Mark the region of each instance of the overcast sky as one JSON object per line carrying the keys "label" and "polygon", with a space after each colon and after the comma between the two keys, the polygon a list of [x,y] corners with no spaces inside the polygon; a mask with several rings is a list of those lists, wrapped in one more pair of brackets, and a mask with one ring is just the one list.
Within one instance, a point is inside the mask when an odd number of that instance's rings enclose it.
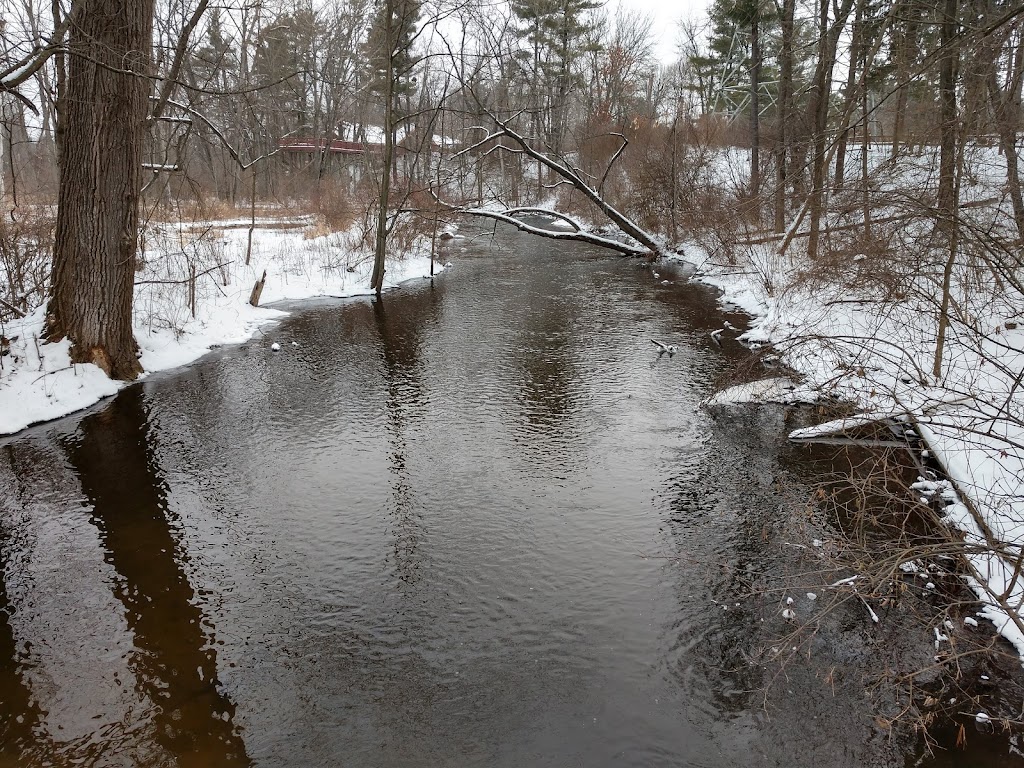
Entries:
{"label": "overcast sky", "polygon": [[661,37],[657,42],[658,57],[667,62],[675,59],[675,45],[679,18],[705,18],[709,0],[609,0],[608,11],[614,14],[617,3],[621,3],[624,7],[636,9],[652,15],[655,20],[654,30]]}

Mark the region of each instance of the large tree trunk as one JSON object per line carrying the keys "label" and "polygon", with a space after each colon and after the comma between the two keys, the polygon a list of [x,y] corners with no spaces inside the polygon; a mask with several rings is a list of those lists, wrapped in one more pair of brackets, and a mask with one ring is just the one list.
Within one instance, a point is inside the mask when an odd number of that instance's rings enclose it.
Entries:
{"label": "large tree trunk", "polygon": [[951,300],[952,275],[958,248],[958,205],[959,189],[957,169],[958,148],[958,110],[956,96],[956,83],[959,52],[953,45],[956,28],[958,0],[943,0],[941,14],[940,44],[943,52],[940,62],[940,87],[941,121],[939,181],[937,194],[938,226],[948,237],[948,252],[943,274],[936,342],[932,373],[937,380],[941,376],[944,350]]}
{"label": "large tree trunk", "polygon": [[70,31],[68,73],[64,98],[62,144],[52,292],[48,310],[47,335],[51,339],[70,337],[72,361],[95,363],[114,379],[134,379],[141,370],[132,329],[133,282],[136,254],[143,137],[148,113],[149,80],[145,76],[149,66],[154,0],[79,0],[85,7]]}
{"label": "large tree trunk", "polygon": [[[892,157],[896,159],[900,150],[907,107],[910,63],[910,51],[912,43],[916,38],[917,25],[909,18],[899,22],[895,28],[893,44],[893,57],[896,61],[896,94],[897,98],[893,114]],[[903,12],[908,6],[908,2],[901,2],[898,7]]]}
{"label": "large tree trunk", "polygon": [[1018,129],[1022,115],[1021,106],[1021,89],[1024,82],[1024,34],[1022,34],[1010,63],[1010,70],[1005,87],[1001,88],[994,66],[988,78],[988,92],[995,118],[1001,150],[1006,162],[1007,183],[1006,188],[1010,198],[1014,217],[1019,237],[1024,238],[1024,196],[1022,188],[1017,149]]}
{"label": "large tree trunk", "polygon": [[[861,48],[865,46],[864,33],[864,12],[865,0],[859,0],[857,4],[851,42],[849,50],[850,54],[844,98],[845,102],[842,113],[852,112],[852,105],[856,97],[855,86],[857,82],[858,64],[861,58]],[[852,127],[848,125],[842,127],[837,142],[834,178],[834,182],[837,189],[842,189],[844,182],[847,149]],[[866,124],[867,117],[865,113],[864,119]]]}

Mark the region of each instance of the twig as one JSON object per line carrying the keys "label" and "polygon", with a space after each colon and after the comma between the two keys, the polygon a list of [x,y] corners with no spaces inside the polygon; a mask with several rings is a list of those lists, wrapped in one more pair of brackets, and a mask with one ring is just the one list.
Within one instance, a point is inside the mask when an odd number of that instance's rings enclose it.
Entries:
{"label": "twig", "polygon": [[[179,280],[145,280],[135,281],[133,285],[149,285],[154,284],[169,285],[186,284],[192,282],[193,277],[190,277]],[[195,275],[196,278],[206,275],[223,267],[230,265],[234,261],[227,261],[213,266]]]}
{"label": "twig", "polygon": [[0,298],[0,305],[2,305],[19,316],[23,318],[27,316],[27,313],[15,306]]}

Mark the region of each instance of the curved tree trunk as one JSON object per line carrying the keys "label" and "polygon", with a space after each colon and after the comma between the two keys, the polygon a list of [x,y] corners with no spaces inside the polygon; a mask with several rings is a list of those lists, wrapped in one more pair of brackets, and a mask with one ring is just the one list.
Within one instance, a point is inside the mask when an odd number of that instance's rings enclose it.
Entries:
{"label": "curved tree trunk", "polygon": [[134,379],[141,370],[132,329],[132,307],[143,140],[148,111],[149,81],[144,77],[149,66],[154,0],[75,0],[82,5],[81,14],[70,30],[68,72],[63,101],[63,134],[52,288],[46,333],[49,339],[68,337],[72,342],[72,361],[94,363],[115,379]]}

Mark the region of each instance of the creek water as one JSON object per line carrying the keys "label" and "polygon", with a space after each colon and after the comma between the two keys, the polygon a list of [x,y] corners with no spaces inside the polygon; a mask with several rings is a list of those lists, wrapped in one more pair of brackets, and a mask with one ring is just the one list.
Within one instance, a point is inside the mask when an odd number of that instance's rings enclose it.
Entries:
{"label": "creek water", "polygon": [[[744,351],[728,337],[721,349],[708,336],[726,319],[709,291],[601,252],[506,233],[495,246],[461,241],[452,246],[453,269],[375,300],[310,303],[247,344],[217,352],[187,369],[151,378],[86,413],[37,427],[0,444],[0,765],[191,766],[571,766],[897,765],[920,756],[914,747],[889,741],[863,701],[863,647],[779,671],[750,663],[755,646],[785,635],[780,595],[751,595],[751,574],[792,567],[780,534],[814,481],[812,461],[783,442],[785,412],[766,408],[716,423],[697,406]],[[677,355],[659,357],[651,338],[677,345]]]}

